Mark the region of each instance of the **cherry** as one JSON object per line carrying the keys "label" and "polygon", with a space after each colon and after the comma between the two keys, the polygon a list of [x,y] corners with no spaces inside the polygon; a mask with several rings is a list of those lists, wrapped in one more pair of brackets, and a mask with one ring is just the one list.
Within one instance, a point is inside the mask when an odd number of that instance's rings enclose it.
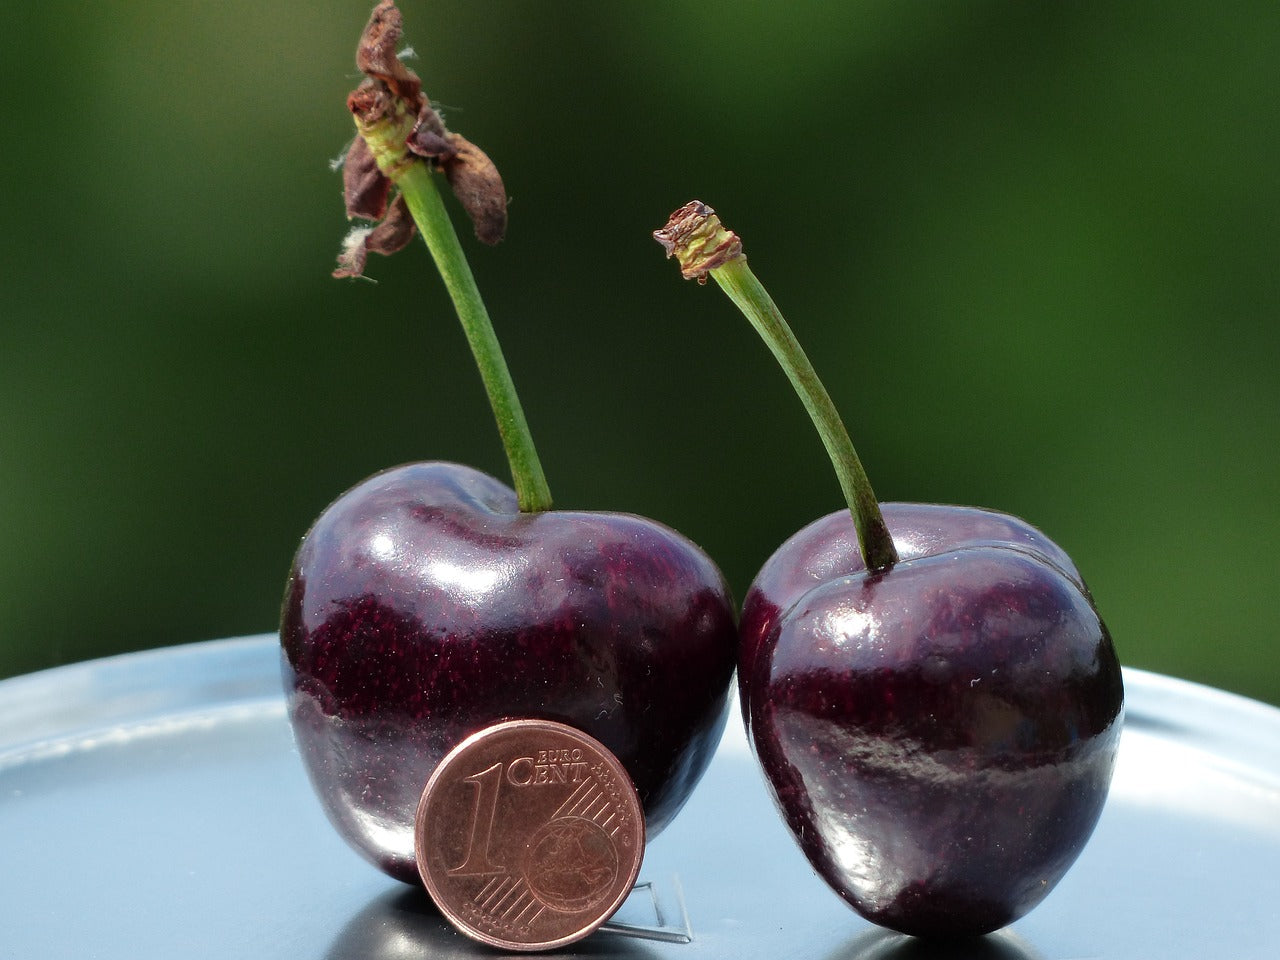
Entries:
{"label": "cherry", "polygon": [[280,628],[287,702],[296,742],[316,792],[334,826],[365,857],[398,879],[418,883],[413,836],[416,807],[429,776],[446,753],[470,734],[501,719],[538,718],[568,723],[594,736],[616,754],[635,783],[652,837],[676,814],[706,767],[724,726],[738,643],[729,589],[712,561],[687,539],[655,521],[624,514],[553,511],[549,488],[491,322],[434,182],[443,173],[485,242],[497,242],[506,226],[505,193],[493,163],[475,145],[445,128],[414,75],[395,54],[402,21],[393,1],[382,0],[362,34],[356,60],[366,78],[347,100],[359,133],[343,164],[348,215],[378,221],[347,236],[336,276],[361,276],[369,252],[392,254],[420,230],[455,306],[490,400],[513,476],[515,490],[471,467],[437,462],[408,464],[374,475],[339,497],[316,520],[297,551],[286,589]]}
{"label": "cherry", "polygon": [[682,806],[709,762],[723,728],[736,647],[732,601],[718,569],[693,543],[655,521],[625,514],[558,511],[521,513],[513,490],[484,473],[461,465],[436,462],[405,465],[373,476],[343,495],[324,511],[301,544],[291,573],[281,624],[289,713],[300,752],[325,810],[342,835],[373,863],[406,882],[416,882],[413,817],[426,780],[447,752],[470,733],[503,719],[533,717],[568,723],[604,742],[628,769],[644,807],[650,837],[662,829]]}
{"label": "cherry", "polygon": [[1011,516],[969,507],[878,503],[846,432],[816,374],[775,305],[747,265],[738,240],[705,205],[695,202],[681,209],[656,236],[680,261],[685,277],[715,278],[766,340],[804,401],[836,467],[850,509],[821,519],[793,536],[766,562],[746,596],[740,632],[739,688],[753,746],[780,811],[815,870],[853,908],[872,921],[919,937],[987,934],[1011,922],[1041,902],[1075,860],[1091,834],[1106,799],[1119,740],[1123,705],[1121,673],[1111,640],[1082,578],[1065,552],[1032,526]]}

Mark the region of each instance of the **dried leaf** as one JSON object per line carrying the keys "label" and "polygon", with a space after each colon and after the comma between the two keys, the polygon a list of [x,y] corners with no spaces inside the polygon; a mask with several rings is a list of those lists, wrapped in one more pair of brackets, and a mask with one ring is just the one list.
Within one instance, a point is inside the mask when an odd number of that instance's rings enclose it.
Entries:
{"label": "dried leaf", "polygon": [[390,206],[384,219],[375,227],[366,240],[368,251],[384,255],[390,255],[402,249],[411,242],[416,232],[416,226],[403,195],[398,194]]}
{"label": "dried leaf", "polygon": [[457,154],[457,148],[450,142],[449,135],[439,116],[424,98],[424,103],[418,115],[417,121],[406,141],[407,148],[415,154],[441,163],[451,160]]}
{"label": "dried leaf", "polygon": [[338,266],[332,273],[333,278],[361,278],[364,274],[364,269],[367,259],[367,238],[372,231],[371,227],[358,227],[350,230],[342,242],[342,247],[338,256]]}
{"label": "dried leaf", "polygon": [[378,168],[376,162],[363,137],[357,135],[347,153],[343,165],[344,198],[348,218],[359,217],[378,221],[385,215],[391,183]]}
{"label": "dried leaf", "polygon": [[457,133],[449,133],[449,141],[456,151],[456,156],[442,164],[446,176],[457,198],[471,219],[477,238],[488,245],[495,245],[504,238],[507,221],[507,197],[504,185],[496,166],[482,150]]}
{"label": "dried leaf", "polygon": [[408,103],[416,113],[422,105],[421,84],[419,78],[398,58],[396,49],[402,32],[402,16],[392,0],[383,0],[374,9],[362,35],[357,50],[357,66],[365,75],[383,81],[394,95]]}
{"label": "dried leaf", "polygon": [[338,258],[338,266],[331,274],[336,278],[363,278],[369,252],[388,255],[398,252],[411,242],[416,233],[416,227],[403,195],[398,195],[387,210],[385,218],[374,227],[360,227],[352,229],[344,239]]}

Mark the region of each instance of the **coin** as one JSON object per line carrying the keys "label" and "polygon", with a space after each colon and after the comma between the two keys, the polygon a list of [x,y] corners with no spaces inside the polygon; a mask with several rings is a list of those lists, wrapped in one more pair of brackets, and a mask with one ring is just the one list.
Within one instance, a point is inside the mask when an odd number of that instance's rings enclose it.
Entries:
{"label": "coin", "polygon": [[629,775],[609,750],[593,738],[572,727],[550,721],[523,719],[499,723],[477,732],[455,747],[432,773],[417,809],[414,849],[421,878],[441,911],[462,933],[489,945],[510,950],[541,950],[564,946],[588,935],[608,919],[628,896],[638,874],[645,841],[644,815]]}

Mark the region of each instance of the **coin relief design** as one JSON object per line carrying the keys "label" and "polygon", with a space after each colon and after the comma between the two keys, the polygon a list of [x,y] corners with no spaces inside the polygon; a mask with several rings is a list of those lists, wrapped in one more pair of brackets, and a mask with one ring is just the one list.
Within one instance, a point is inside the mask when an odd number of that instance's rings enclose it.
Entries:
{"label": "coin relief design", "polygon": [[543,720],[516,720],[497,724],[474,734],[449,753],[429,779],[418,809],[415,843],[419,872],[438,907],[460,931],[488,945],[517,950],[540,950],[569,944],[593,932],[622,904],[635,882],[644,849],[644,821],[638,797],[621,763],[601,744],[575,728]]}

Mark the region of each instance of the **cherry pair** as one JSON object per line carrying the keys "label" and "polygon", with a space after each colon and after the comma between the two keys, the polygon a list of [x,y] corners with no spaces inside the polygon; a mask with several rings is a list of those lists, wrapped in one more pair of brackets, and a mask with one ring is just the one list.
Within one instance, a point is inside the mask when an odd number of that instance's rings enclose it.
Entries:
{"label": "cherry pair", "polygon": [[707,766],[722,731],[734,667],[750,736],[781,813],[817,872],[864,917],[905,932],[930,936],[976,934],[1000,928],[1035,906],[1060,879],[1087,841],[1105,800],[1119,739],[1123,692],[1113,644],[1070,557],[1037,530],[1007,515],[971,508],[877,502],[835,408],[779,311],[747,265],[740,243],[705,204],[690,203],[655,235],[691,279],[714,278],[762,335],[795,385],[831,456],[849,507],[798,532],[769,559],[746,595],[739,628],[727,586],[713,562],[688,540],[657,522],[626,514],[556,512],[489,321],[438,195],[433,173],[444,172],[485,240],[500,237],[506,202],[498,172],[478,148],[446,128],[396,54],[400,13],[386,0],[375,9],[357,55],[366,79],[349,101],[360,134],[344,168],[349,212],[378,222],[349,238],[338,274],[360,275],[368,252],[393,252],[421,230],[452,296],[485,380],[515,478],[515,490],[466,466],[416,463],[376,475],[340,497],[318,519],[298,549],[280,626],[291,720],[312,781],[336,827],[367,857],[401,880],[414,881],[413,816],[423,784],[444,755],[468,733],[501,719],[536,716],[588,732],[614,752],[634,780],[652,837],[674,816]]}

